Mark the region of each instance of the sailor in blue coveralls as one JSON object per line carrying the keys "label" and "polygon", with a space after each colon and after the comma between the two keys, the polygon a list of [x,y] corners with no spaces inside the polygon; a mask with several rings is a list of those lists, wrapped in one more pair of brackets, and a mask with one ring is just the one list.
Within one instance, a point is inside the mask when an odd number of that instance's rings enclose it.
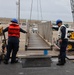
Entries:
{"label": "sailor in blue coveralls", "polygon": [[12,51],[11,64],[12,64],[17,62],[16,57],[17,51],[18,53],[19,46],[19,42],[20,32],[24,33],[28,33],[27,32],[20,28],[19,24],[18,23],[17,19],[13,18],[11,21],[11,23],[8,27],[3,30],[3,34],[4,33],[8,31],[8,41],[7,52],[5,57],[4,64],[8,64],[8,63],[10,56],[10,55]]}
{"label": "sailor in blue coveralls", "polygon": [[56,23],[59,27],[58,32],[58,41],[60,44],[60,52],[58,57],[58,61],[57,65],[60,65],[58,66],[63,65],[66,63],[65,56],[66,58],[66,50],[68,42],[66,29],[65,25],[62,25],[62,22],[59,18],[56,22]]}

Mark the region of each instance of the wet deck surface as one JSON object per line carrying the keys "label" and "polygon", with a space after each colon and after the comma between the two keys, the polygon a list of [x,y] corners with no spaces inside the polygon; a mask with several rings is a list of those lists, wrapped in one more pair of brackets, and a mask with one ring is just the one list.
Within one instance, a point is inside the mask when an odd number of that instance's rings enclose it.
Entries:
{"label": "wet deck surface", "polygon": [[23,68],[22,65],[24,58],[21,63],[13,64],[14,65],[10,64],[6,65],[2,63],[1,65],[0,63],[0,75],[74,75],[74,63],[69,60],[67,60],[67,63],[63,66],[58,66],[56,65],[57,61],[57,58],[52,58],[52,62],[50,67],[31,67]]}
{"label": "wet deck surface", "polygon": [[[22,64],[24,64],[22,63],[26,64],[24,63],[25,59],[21,59],[20,58],[19,63],[15,64],[10,64],[10,63],[7,65],[6,65],[2,63],[0,65],[0,75],[74,75],[74,62],[72,62],[72,61],[67,59],[67,63],[63,66],[57,66],[56,64],[58,60],[56,59],[58,58],[51,58],[52,61],[51,66],[47,67],[30,67],[24,68]],[[20,55],[21,56],[36,55],[42,55],[43,53],[43,51],[35,50],[37,51],[32,50],[34,51],[25,51],[25,35],[21,33],[20,41],[20,45],[19,49],[18,56]],[[48,53],[49,56],[57,56],[58,54],[58,52],[54,50],[50,51]],[[27,64],[30,64],[31,60],[30,62]],[[42,47],[44,45],[43,43]],[[33,45],[35,44],[34,42]]]}

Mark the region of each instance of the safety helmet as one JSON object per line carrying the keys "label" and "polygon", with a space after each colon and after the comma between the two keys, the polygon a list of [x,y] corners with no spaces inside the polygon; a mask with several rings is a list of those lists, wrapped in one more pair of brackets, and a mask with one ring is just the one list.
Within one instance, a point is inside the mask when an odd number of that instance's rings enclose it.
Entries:
{"label": "safety helmet", "polygon": [[11,22],[18,23],[18,20],[15,18],[14,17],[11,21]]}
{"label": "safety helmet", "polygon": [[56,22],[56,25],[58,25],[58,23],[62,23],[62,20],[58,19]]}

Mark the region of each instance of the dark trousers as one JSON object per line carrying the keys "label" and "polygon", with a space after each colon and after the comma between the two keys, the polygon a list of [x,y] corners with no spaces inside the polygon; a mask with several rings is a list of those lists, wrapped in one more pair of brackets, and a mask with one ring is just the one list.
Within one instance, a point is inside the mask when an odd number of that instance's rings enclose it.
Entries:
{"label": "dark trousers", "polygon": [[69,40],[65,39],[61,41],[63,42],[60,43],[60,49],[59,58],[61,62],[65,62],[66,53],[67,43],[68,45],[68,41]]}
{"label": "dark trousers", "polygon": [[15,37],[9,37],[8,39],[8,43],[7,52],[5,58],[6,61],[8,61],[10,57],[11,52],[12,52],[12,56],[11,61],[15,61],[16,59],[16,55],[18,51],[19,47],[19,38]]}

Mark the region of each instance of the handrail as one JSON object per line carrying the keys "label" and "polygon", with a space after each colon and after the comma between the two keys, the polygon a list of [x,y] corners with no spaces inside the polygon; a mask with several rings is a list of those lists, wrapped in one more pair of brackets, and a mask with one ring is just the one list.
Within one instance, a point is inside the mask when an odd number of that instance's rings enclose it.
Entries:
{"label": "handrail", "polygon": [[38,31],[39,35],[41,35],[43,39],[45,39],[49,44],[50,42],[52,46],[52,30],[51,25],[51,21],[47,21],[49,22],[44,22],[39,24],[38,27]]}
{"label": "handrail", "polygon": [[[36,33],[41,36],[40,37],[42,37],[42,39],[44,39],[44,40],[49,45],[49,47],[52,47],[52,28],[51,28],[51,22],[50,21],[49,22],[40,23],[40,24],[38,24],[38,32]],[[30,34],[31,34],[30,27],[28,21],[26,25],[27,27],[26,28],[28,33],[26,34],[26,43],[25,43],[25,50],[27,50],[29,48],[31,49],[30,47],[26,47],[29,46]],[[43,49],[42,47],[41,49]],[[34,48],[35,49],[35,48]],[[49,49],[49,48],[48,48]],[[51,49],[51,48],[50,49]]]}

